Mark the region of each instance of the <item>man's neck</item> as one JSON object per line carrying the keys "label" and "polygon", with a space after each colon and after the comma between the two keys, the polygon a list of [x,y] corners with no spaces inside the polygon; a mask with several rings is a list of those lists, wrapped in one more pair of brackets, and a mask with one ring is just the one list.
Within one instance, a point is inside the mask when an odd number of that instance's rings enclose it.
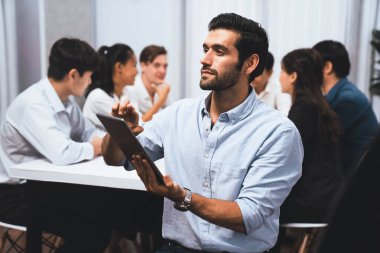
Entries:
{"label": "man's neck", "polygon": [[69,96],[71,95],[67,90],[67,83],[66,85],[65,81],[57,81],[51,78],[48,78],[49,81],[53,87],[58,96],[62,102],[63,102],[67,101]]}
{"label": "man's neck", "polygon": [[142,81],[146,89],[152,100],[153,100],[155,92],[155,90],[153,86],[152,85],[153,83],[148,80],[145,75],[142,74],[141,79],[142,77]]}
{"label": "man's neck", "polygon": [[266,89],[267,84],[264,85],[260,87],[260,86],[253,87],[255,86],[253,86],[253,82],[251,85],[255,90],[256,94],[260,94],[262,92]]}
{"label": "man's neck", "polygon": [[247,89],[243,89],[235,86],[225,90],[217,91],[213,91],[211,96],[210,113],[212,124],[215,124],[219,117],[221,113],[227,112],[228,111],[234,108],[240,104],[248,97],[249,93],[249,87],[247,83],[246,85]]}
{"label": "man's neck", "polygon": [[330,75],[324,78],[324,83],[322,87],[323,92],[324,94],[328,94],[329,91],[338,83],[340,79],[335,75]]}

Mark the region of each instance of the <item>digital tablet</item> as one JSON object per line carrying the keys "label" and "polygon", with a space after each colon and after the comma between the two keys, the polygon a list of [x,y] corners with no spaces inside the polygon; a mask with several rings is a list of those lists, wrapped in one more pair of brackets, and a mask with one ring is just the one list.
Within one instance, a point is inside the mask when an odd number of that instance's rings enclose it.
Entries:
{"label": "digital tablet", "polygon": [[160,171],[155,164],[150,158],[132,131],[124,121],[123,119],[116,117],[108,115],[97,113],[96,115],[104,126],[107,131],[112,137],[113,139],[130,162],[132,161],[132,155],[140,155],[142,158],[147,160],[151,167],[152,167],[158,182],[163,185],[163,176]]}

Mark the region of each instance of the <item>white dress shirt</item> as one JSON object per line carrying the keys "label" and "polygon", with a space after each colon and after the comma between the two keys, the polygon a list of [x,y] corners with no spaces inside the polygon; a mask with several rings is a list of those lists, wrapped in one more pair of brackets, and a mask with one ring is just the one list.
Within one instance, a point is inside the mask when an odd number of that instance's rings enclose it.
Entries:
{"label": "white dress shirt", "polygon": [[188,248],[213,252],[233,252],[256,253],[270,249],[276,242],[279,224],[280,206],[301,174],[303,155],[303,146],[298,130],[290,120],[279,112],[258,101],[253,91],[244,102],[229,111],[222,113],[212,128],[211,117],[207,110],[211,96],[185,99],[173,104],[155,115],[154,119],[144,124],[144,131],[138,135],[138,139],[153,160],[165,158],[165,171],[177,184],[205,197],[236,202],[239,206],[246,230],[246,235],[214,224],[197,216],[191,212],[181,212],[173,208],[173,202],[166,198],[164,200],[163,229],[163,237],[169,240],[175,241]]}
{"label": "white dress shirt", "polygon": [[267,87],[261,92],[257,95],[258,99],[266,104],[271,107],[280,111],[283,115],[287,116],[291,106],[291,98],[289,94],[283,93],[279,90],[275,88],[269,87],[267,84]]}
{"label": "white dress shirt", "polygon": [[[120,100],[118,96],[113,93],[112,97],[105,92],[105,91],[99,88],[97,88],[89,93],[84,104],[83,109],[83,114],[85,118],[86,118],[98,128],[102,130],[106,130],[102,124],[98,118],[97,119],[96,113],[100,113],[108,115],[111,114],[112,106],[117,102],[124,102],[124,99]],[[129,101],[135,108],[138,113],[139,113],[138,103],[132,98]],[[139,114],[139,115],[141,119],[141,115]]]}
{"label": "white dress shirt", "polygon": [[[123,94],[121,100],[133,100],[137,102],[139,111],[141,115],[143,115],[149,111],[149,110],[153,105],[153,103],[156,103],[159,98],[157,92],[154,96],[154,101],[152,102],[151,98],[143,82],[141,77],[137,77],[133,86],[126,86],[123,91]],[[167,100],[162,108],[166,107],[168,103],[168,101]]]}
{"label": "white dress shirt", "polygon": [[94,135],[102,136],[106,133],[99,131],[88,121],[84,118],[79,106],[71,96],[64,104],[58,96],[52,85],[47,78],[44,78],[21,93],[16,98],[11,104],[7,110],[0,127],[0,183],[19,183],[23,181],[15,179],[11,179],[8,172],[12,165],[42,158],[46,158],[54,164],[59,165],[65,165],[79,162],[83,160],[88,160],[94,158],[94,149],[90,142]]}

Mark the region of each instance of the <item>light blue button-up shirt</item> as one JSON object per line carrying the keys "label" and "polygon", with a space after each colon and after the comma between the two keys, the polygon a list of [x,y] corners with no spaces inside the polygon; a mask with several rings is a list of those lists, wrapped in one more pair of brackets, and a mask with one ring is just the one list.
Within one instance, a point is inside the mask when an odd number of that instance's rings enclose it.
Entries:
{"label": "light blue button-up shirt", "polygon": [[171,201],[165,198],[163,221],[163,236],[167,239],[174,240],[188,248],[219,252],[223,251],[234,252],[262,252],[273,247],[277,238],[279,222],[278,222],[280,206],[300,176],[303,157],[303,147],[299,133],[293,123],[277,111],[258,101],[253,91],[243,103],[227,112],[221,114],[212,128],[210,116],[206,108],[210,98],[201,98],[185,99],[176,103],[159,113],[149,122],[144,125],[145,130],[137,137],[154,160],[164,157],[166,172],[174,181],[198,194],[210,198],[234,201],[240,206],[247,234],[236,232],[211,223],[190,212],[181,212],[174,209]]}
{"label": "light blue button-up shirt", "polygon": [[9,170],[12,165],[41,158],[46,158],[53,163],[59,165],[64,165],[78,162],[85,160],[92,159],[94,155],[94,150],[90,141],[94,135],[100,136],[104,135],[104,132],[97,130],[89,121],[85,120],[79,107],[72,96],[64,104],[60,99],[48,79],[44,78],[21,93],[11,104],[7,110],[0,127],[0,183],[20,183],[19,179],[11,179],[9,176]]}

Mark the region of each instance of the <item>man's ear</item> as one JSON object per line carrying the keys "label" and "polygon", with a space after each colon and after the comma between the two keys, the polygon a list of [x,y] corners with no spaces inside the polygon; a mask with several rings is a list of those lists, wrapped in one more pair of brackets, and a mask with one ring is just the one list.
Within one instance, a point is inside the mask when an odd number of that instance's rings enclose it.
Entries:
{"label": "man's ear", "polygon": [[141,72],[144,72],[148,64],[144,62],[141,62],[140,64],[141,68]]}
{"label": "man's ear", "polygon": [[75,77],[75,75],[79,74],[77,70],[78,69],[74,69],[74,68],[70,70],[67,75],[69,79],[74,79]]}
{"label": "man's ear", "polygon": [[334,72],[333,67],[333,65],[331,61],[326,61],[326,62],[323,69],[324,74],[332,74]]}
{"label": "man's ear", "polygon": [[255,70],[258,65],[259,61],[259,56],[256,54],[252,54],[247,60],[246,58],[244,65],[245,73],[249,75]]}

